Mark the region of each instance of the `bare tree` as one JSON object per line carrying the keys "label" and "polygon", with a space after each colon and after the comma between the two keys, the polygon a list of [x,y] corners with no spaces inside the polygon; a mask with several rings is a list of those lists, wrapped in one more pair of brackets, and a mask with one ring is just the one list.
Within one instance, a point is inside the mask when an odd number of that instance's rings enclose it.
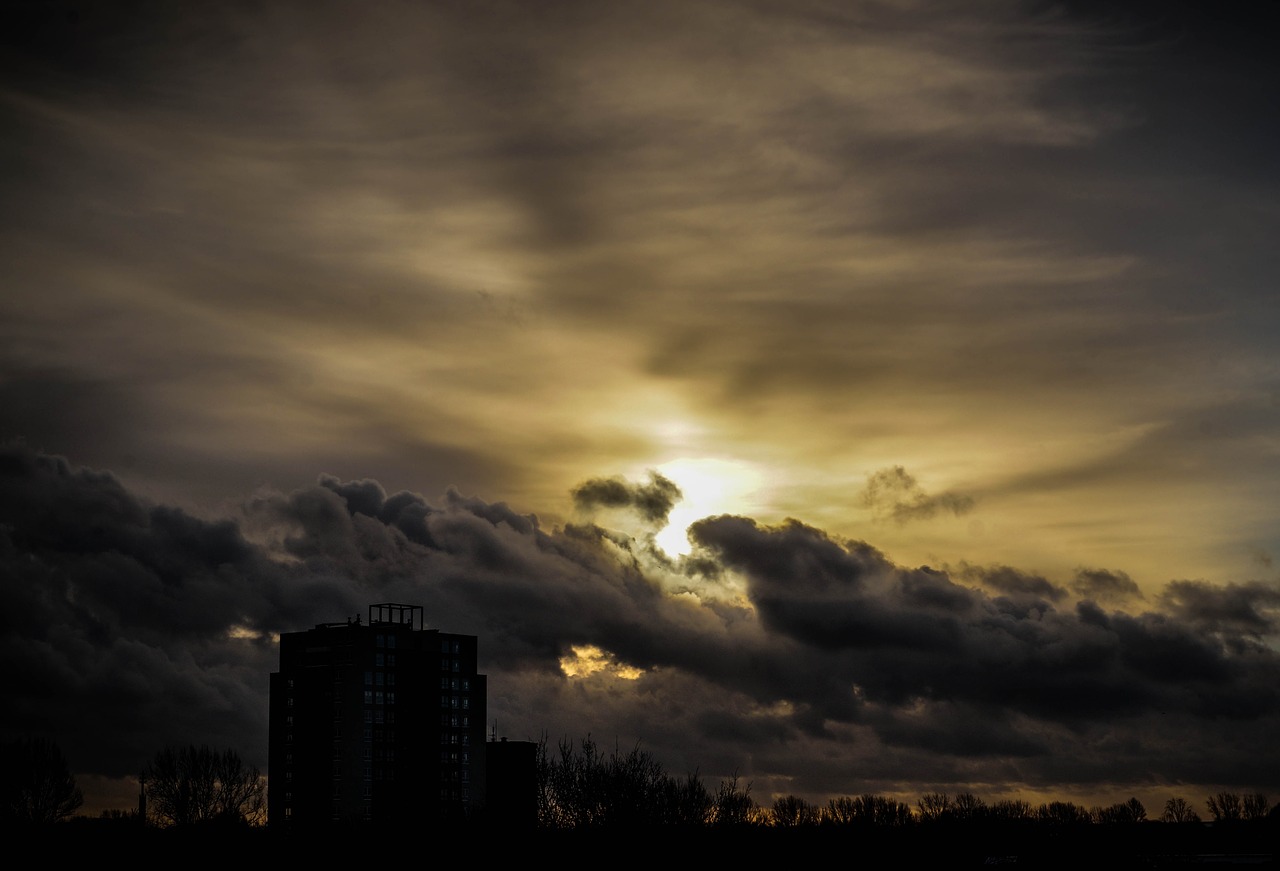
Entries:
{"label": "bare tree", "polygon": [[936,822],[951,818],[953,809],[952,801],[946,792],[932,792],[922,795],[917,802],[917,811],[919,819],[923,822]]}
{"label": "bare tree", "polygon": [[773,803],[771,815],[771,821],[774,826],[782,828],[795,828],[816,825],[819,820],[818,808],[804,799],[794,795],[788,795],[777,798]]}
{"label": "bare tree", "polygon": [[1243,816],[1243,804],[1239,795],[1235,793],[1225,792],[1221,792],[1209,797],[1206,803],[1209,811],[1216,822],[1229,822],[1241,820]]}
{"label": "bare tree", "polygon": [[1000,821],[1027,820],[1033,819],[1036,811],[1028,801],[1017,799],[1007,799],[994,802],[988,809],[988,815],[991,819]]}
{"label": "bare tree", "polygon": [[1186,799],[1180,796],[1175,796],[1168,799],[1165,805],[1164,810],[1160,818],[1162,822],[1175,823],[1197,823],[1201,820],[1198,814]]}
{"label": "bare tree", "polygon": [[733,826],[752,825],[759,821],[759,808],[750,794],[750,782],[740,789],[736,773],[731,779],[721,782],[718,787],[711,815],[711,823],[720,826]]}
{"label": "bare tree", "polygon": [[1243,795],[1242,804],[1242,817],[1249,820],[1262,819],[1269,815],[1270,807],[1266,794],[1255,793]]}
{"label": "bare tree", "polygon": [[1095,808],[1092,812],[1094,822],[1105,824],[1127,824],[1145,821],[1147,814],[1145,808],[1137,797],[1132,797],[1127,802],[1114,804],[1110,806]]}
{"label": "bare tree", "polygon": [[862,801],[869,817],[873,824],[882,827],[900,827],[910,825],[913,821],[910,805],[887,796],[873,795],[863,795]]}
{"label": "bare tree", "polygon": [[858,808],[855,798],[848,796],[842,796],[829,799],[827,804],[822,813],[822,822],[831,825],[850,825],[858,822]]}
{"label": "bare tree", "polygon": [[705,825],[709,821],[715,801],[706,786],[696,772],[686,775],[683,780],[673,777],[666,777],[660,787],[658,797],[657,821],[662,824],[686,827]]}
{"label": "bare tree", "polygon": [[1071,825],[1092,822],[1092,816],[1089,809],[1071,802],[1059,801],[1054,801],[1039,806],[1036,811],[1036,819],[1045,823],[1064,825]]}
{"label": "bare tree", "polygon": [[45,737],[12,741],[4,747],[0,771],[0,816],[23,825],[43,825],[58,822],[70,816],[83,805],[83,798],[61,750],[57,744]]}
{"label": "bare tree", "polygon": [[576,744],[567,738],[560,741],[557,755],[548,754],[546,738],[540,742],[537,758],[539,809],[539,822],[544,828],[563,829],[642,827],[661,825],[687,826],[705,824],[714,814],[714,799],[695,773],[681,779],[667,774],[657,759],[637,745],[624,754],[616,745],[612,752],[604,752],[589,735]]}
{"label": "bare tree", "polygon": [[900,827],[912,824],[915,820],[909,805],[887,796],[872,794],[864,794],[856,797],[846,796],[830,799],[823,813],[823,818],[828,824],[869,826],[879,828]]}
{"label": "bare tree", "polygon": [[142,775],[149,821],[162,826],[180,826],[216,822],[260,824],[265,818],[265,781],[256,767],[245,765],[234,751],[191,746],[168,747],[158,752]]}
{"label": "bare tree", "polygon": [[956,819],[964,821],[976,821],[987,815],[987,806],[981,798],[970,792],[956,794],[952,803],[952,812]]}

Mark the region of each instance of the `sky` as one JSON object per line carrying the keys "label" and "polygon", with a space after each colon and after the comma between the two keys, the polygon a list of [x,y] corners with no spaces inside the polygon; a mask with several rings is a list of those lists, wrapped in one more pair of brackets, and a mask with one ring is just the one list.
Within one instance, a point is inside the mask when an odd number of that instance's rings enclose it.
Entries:
{"label": "sky", "polygon": [[266,695],[278,634],[365,613],[374,602],[421,604],[434,629],[478,635],[494,729],[515,740],[582,738],[650,750],[670,772],[749,784],[754,798],[955,792],[1108,805],[1137,795],[1154,815],[1173,794],[1197,803],[1220,789],[1280,795],[1280,571],[1280,355],[1280,247],[1280,50],[1263,4],[704,0],[700,2],[81,2],[8,2],[0,48],[0,665],[7,673],[0,736],[49,735],[64,749],[92,811],[133,806],[137,773],[163,745],[209,742],[266,769]]}

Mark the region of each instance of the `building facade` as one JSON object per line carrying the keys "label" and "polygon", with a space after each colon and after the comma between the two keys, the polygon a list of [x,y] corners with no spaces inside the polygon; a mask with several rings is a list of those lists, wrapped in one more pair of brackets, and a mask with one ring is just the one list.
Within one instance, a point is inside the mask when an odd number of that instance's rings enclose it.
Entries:
{"label": "building facade", "polygon": [[367,620],[357,616],[342,623],[318,624],[314,629],[280,635],[280,671],[270,674],[268,825],[285,830],[340,824],[430,825],[437,822],[461,821],[484,803],[485,771],[486,676],[477,672],[477,638],[425,628],[421,606],[387,603],[370,605]]}

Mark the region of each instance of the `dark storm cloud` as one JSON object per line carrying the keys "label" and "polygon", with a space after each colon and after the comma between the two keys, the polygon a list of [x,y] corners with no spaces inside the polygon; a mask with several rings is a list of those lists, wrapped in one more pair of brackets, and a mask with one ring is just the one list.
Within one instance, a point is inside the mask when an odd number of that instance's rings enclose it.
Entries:
{"label": "dark storm cloud", "polygon": [[[1128,614],[1085,601],[1066,607],[1057,587],[1007,568],[979,573],[995,597],[929,567],[904,568],[867,543],[841,540],[797,521],[771,528],[742,517],[706,518],[692,529],[700,560],[716,564],[719,585],[740,576],[753,608],[693,586],[646,560],[637,542],[590,525],[543,531],[535,517],[450,490],[437,505],[408,490],[389,494],[379,481],[322,476],[312,488],[255,494],[237,519],[204,519],[135,497],[113,476],[11,444],[0,455],[0,561],[5,629],[0,665],[17,678],[6,686],[4,732],[50,732],[83,772],[126,777],[163,743],[193,739],[234,746],[260,764],[265,743],[265,676],[277,665],[270,635],[360,613],[373,601],[422,603],[431,625],[481,636],[482,666],[490,675],[491,711],[510,732],[641,736],[655,752],[697,767],[723,763],[725,773],[754,758],[752,777],[782,777],[834,752],[841,762],[811,777],[814,790],[840,770],[861,778],[895,760],[914,772],[991,774],[1016,759],[1024,781],[1052,787],[1060,754],[1083,755],[1077,777],[1103,783],[1126,774],[1125,760],[1105,757],[1093,744],[1100,733],[1138,738],[1153,710],[1181,728],[1164,746],[1157,777],[1182,780],[1205,764],[1192,747],[1277,723],[1280,662],[1258,638],[1272,630],[1278,598],[1272,588],[1171,584],[1168,611]],[[559,665],[576,647],[601,649],[604,662],[642,670],[638,678],[565,679]],[[1215,751],[1218,780],[1260,775],[1246,758]],[[597,481],[583,491],[607,505],[612,493],[634,510],[636,487],[619,493]]]}
{"label": "dark storm cloud", "polygon": [[265,723],[256,682],[271,660],[270,644],[226,637],[232,626],[260,622],[272,609],[269,603],[280,574],[261,561],[231,521],[203,522],[169,507],[146,504],[125,490],[111,474],[74,468],[63,460],[7,445],[0,456],[0,531],[3,535],[4,664],[24,674],[5,699],[5,732],[50,732],[84,770],[118,777],[135,771],[158,746],[190,736],[256,754],[255,738]]}
{"label": "dark storm cloud", "polygon": [[576,486],[572,491],[573,502],[579,509],[588,512],[598,508],[633,508],[643,520],[658,526],[664,524],[672,508],[683,496],[676,484],[658,472],[650,471],[648,484],[632,484],[620,476],[591,479]]}
{"label": "dark storm cloud", "polygon": [[1280,585],[1257,582],[1216,586],[1203,581],[1183,581],[1171,581],[1160,598],[1175,615],[1201,630],[1212,633],[1223,633],[1228,637],[1239,634],[1254,638],[1276,637],[1280,628]]}
{"label": "dark storm cloud", "polygon": [[794,522],[771,529],[744,518],[722,517],[698,522],[691,533],[694,539],[747,578],[748,592],[765,626],[821,654],[828,669],[839,668],[869,699],[895,706],[917,701],[981,705],[1061,724],[1131,716],[1152,706],[1190,716],[1273,716],[1280,697],[1267,687],[1280,663],[1273,651],[1239,630],[1224,638],[1200,635],[1194,626],[1165,614],[1108,612],[1085,600],[1072,609],[1027,610],[955,584],[946,574],[926,568],[903,569],[863,542],[840,542],[817,530]]}
{"label": "dark storm cloud", "polygon": [[968,582],[980,584],[994,591],[1019,597],[1042,598],[1052,602],[1059,602],[1068,595],[1068,590],[1053,583],[1043,576],[1026,573],[1009,566],[994,566],[986,567],[961,564],[954,573],[960,578]]}

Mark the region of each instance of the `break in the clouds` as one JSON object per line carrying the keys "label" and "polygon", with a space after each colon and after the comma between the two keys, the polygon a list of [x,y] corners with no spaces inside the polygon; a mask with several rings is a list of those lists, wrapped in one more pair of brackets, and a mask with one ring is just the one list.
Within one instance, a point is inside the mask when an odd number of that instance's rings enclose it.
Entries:
{"label": "break in the clouds", "polygon": [[[544,529],[536,517],[451,490],[435,501],[370,480],[321,475],[312,487],[249,494],[235,514],[204,518],[138,497],[112,475],[10,443],[0,453],[0,565],[6,682],[3,732],[56,738],[86,782],[128,781],[158,747],[181,740],[231,746],[255,763],[265,763],[267,674],[277,666],[274,634],[358,614],[377,601],[423,604],[431,626],[480,636],[481,668],[489,675],[490,713],[505,735],[522,738],[593,736],[642,743],[669,767],[715,777],[744,776],[764,798],[773,791],[822,796],[875,790],[911,796],[930,788],[985,790],[990,795],[1157,795],[1229,784],[1263,792],[1280,790],[1280,771],[1254,751],[1280,724],[1280,657],[1274,648],[1280,599],[1275,586],[1175,582],[1140,611],[1108,607],[1099,596],[1069,597],[1081,578],[1060,584],[1006,567],[943,569],[903,566],[868,542],[844,539],[797,520],[774,526],[735,514],[704,518],[691,529],[696,554],[683,561],[647,559],[648,546],[591,524]],[[1122,573],[1094,571],[1084,593],[1126,586]]]}

